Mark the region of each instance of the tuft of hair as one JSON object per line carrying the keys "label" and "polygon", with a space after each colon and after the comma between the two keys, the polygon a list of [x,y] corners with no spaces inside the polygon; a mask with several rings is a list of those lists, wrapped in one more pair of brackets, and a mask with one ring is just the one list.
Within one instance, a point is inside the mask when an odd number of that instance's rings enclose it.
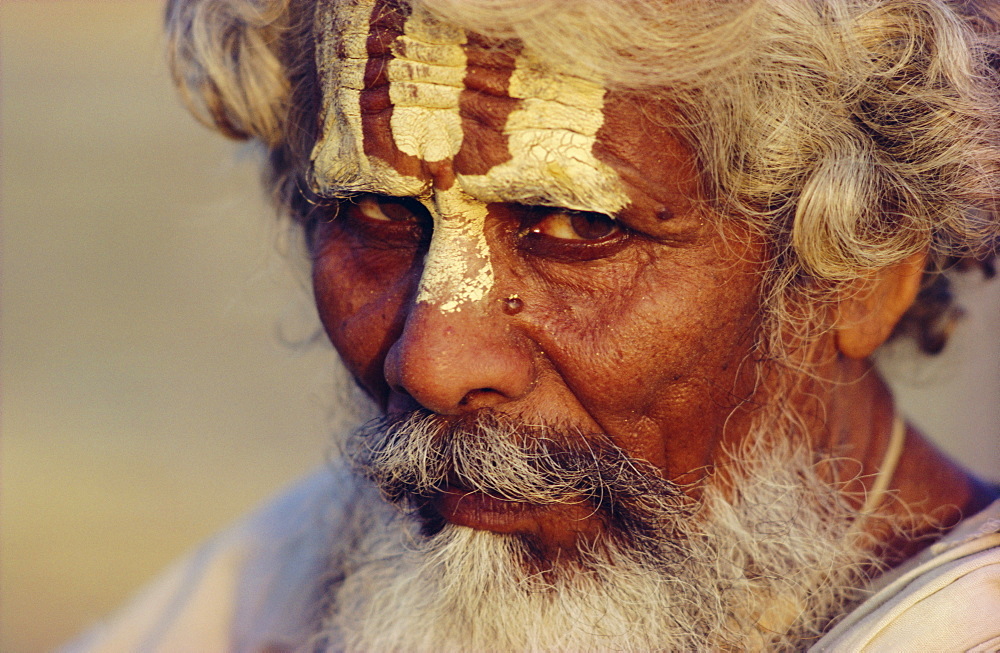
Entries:
{"label": "tuft of hair", "polygon": [[316,120],[319,92],[315,70],[313,39],[313,17],[316,0],[168,0],[165,15],[168,63],[174,81],[185,104],[198,121],[230,138],[261,143],[268,154],[264,169],[264,185],[270,191],[275,204],[292,215],[304,215],[310,206],[300,190],[316,135]]}
{"label": "tuft of hair", "polygon": [[187,106],[198,120],[216,128],[229,137],[239,139],[257,138],[271,147],[283,140],[284,116],[289,94],[289,83],[280,54],[281,35],[287,27],[289,0],[224,1],[214,0],[186,1],[173,0],[168,3],[166,17],[169,65],[174,80]]}
{"label": "tuft of hair", "polygon": [[[723,219],[742,219],[769,244],[772,265],[763,286],[774,348],[794,335],[808,338],[829,325],[823,307],[874,273],[921,251],[930,252],[924,291],[896,331],[914,334],[927,351],[940,350],[956,316],[942,272],[952,268],[989,270],[1000,242],[1000,9],[985,0],[736,0],[709,3],[697,0],[409,0],[451,24],[492,37],[516,41],[554,69],[583,70],[613,86],[677,109],[669,124],[695,152],[710,208]],[[318,95],[312,22],[317,0],[171,0],[167,14],[172,69],[183,96],[198,118],[232,137],[257,139],[269,148],[268,180],[277,201],[303,222],[308,214],[309,151],[317,137]]]}

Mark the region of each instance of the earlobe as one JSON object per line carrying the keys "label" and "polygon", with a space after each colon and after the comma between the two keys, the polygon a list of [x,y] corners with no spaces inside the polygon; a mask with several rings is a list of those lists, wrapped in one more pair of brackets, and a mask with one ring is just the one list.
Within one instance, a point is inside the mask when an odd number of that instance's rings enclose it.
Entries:
{"label": "earlobe", "polygon": [[889,337],[898,321],[913,302],[919,290],[927,258],[927,251],[921,251],[894,265],[882,269],[871,279],[865,282],[850,295],[842,298],[838,306],[835,330],[837,347],[840,353],[848,358],[861,359],[868,357]]}

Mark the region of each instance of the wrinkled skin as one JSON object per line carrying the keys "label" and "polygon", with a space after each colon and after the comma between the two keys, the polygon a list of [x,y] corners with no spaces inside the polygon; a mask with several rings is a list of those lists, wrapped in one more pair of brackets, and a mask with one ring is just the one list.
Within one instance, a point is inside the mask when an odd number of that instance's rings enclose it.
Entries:
{"label": "wrinkled skin", "polygon": [[[673,134],[671,109],[601,88],[598,82],[531,68],[515,47],[499,51],[477,37],[439,26],[420,17],[389,12],[372,0],[357,0],[342,24],[320,35],[319,58],[326,114],[324,133],[314,152],[314,174],[320,194],[350,196],[319,216],[311,236],[315,295],[323,327],[355,378],[386,412],[422,407],[444,416],[462,416],[486,407],[527,422],[557,425],[569,437],[602,432],[633,457],[650,462],[668,479],[690,484],[702,478],[748,435],[752,407],[769,401],[757,390],[760,293],[764,248],[734,221],[712,214],[704,203],[692,153]],[[875,427],[886,433],[892,418],[891,399],[863,361],[838,357],[831,336],[816,348],[831,365],[828,377],[851,383],[839,395],[802,408],[824,413],[827,432],[842,443],[855,442],[859,460],[877,459],[885,447],[872,437]],[[476,528],[530,535],[544,547],[566,548],[602,527],[586,509],[570,506],[528,510],[462,494],[459,487],[437,504],[445,519]],[[935,458],[917,443],[915,456]],[[940,488],[960,483],[957,471]],[[873,473],[870,461],[860,471]]]}
{"label": "wrinkled skin", "polygon": [[[482,175],[489,163],[507,160],[505,124],[495,117],[509,114],[514,101],[499,92],[515,64],[513,57],[477,52],[474,44],[465,46],[470,59],[489,60],[491,68],[470,69],[465,79],[466,88],[490,88],[499,94],[475,92],[461,106],[464,143],[473,154],[428,163],[401,154],[393,147],[392,104],[375,105],[363,124],[366,154],[386,161],[421,184],[420,202],[368,194],[341,203],[338,215],[318,225],[314,238],[314,286],[320,315],[329,337],[363,387],[385,410],[398,411],[420,406],[443,415],[460,415],[486,407],[532,422],[560,425],[567,433],[604,433],[633,456],[653,463],[668,479],[695,481],[711,463],[723,442],[741,439],[746,427],[732,412],[751,395],[753,349],[758,331],[760,249],[732,224],[704,214],[692,156],[660,123],[672,118],[663,107],[642,107],[616,92],[604,95],[602,123],[592,147],[593,158],[615,173],[629,203],[611,219],[597,207],[590,213],[491,200],[462,191],[463,204],[486,208],[483,230],[494,279],[485,296],[445,311],[448,295],[418,301],[428,251],[449,221],[469,221],[462,211],[436,199],[462,186],[463,176]],[[549,544],[570,544],[575,532],[596,527],[571,508],[557,508],[514,520],[504,530],[530,532]],[[471,239],[454,247],[473,269],[480,254]],[[386,80],[377,78],[361,97],[384,97]],[[462,514],[450,516],[475,527],[478,516]],[[520,181],[527,194],[536,193],[538,182]],[[520,311],[510,310],[509,297],[520,299]]]}

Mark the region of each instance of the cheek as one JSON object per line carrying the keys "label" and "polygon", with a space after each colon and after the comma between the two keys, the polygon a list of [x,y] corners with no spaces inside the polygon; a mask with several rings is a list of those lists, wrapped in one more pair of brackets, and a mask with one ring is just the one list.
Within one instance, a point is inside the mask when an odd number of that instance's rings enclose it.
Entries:
{"label": "cheek", "polygon": [[615,274],[604,284],[596,281],[600,275],[591,276],[589,293],[549,293],[543,309],[537,311],[537,334],[547,355],[582,406],[626,450],[655,464],[672,477],[707,463],[709,455],[733,409],[751,392],[752,383],[737,378],[740,370],[752,367],[741,365],[752,350],[757,329],[755,277],[749,274],[717,273],[705,266],[673,266],[665,272],[654,265],[639,265],[631,276]]}
{"label": "cheek", "polygon": [[376,401],[383,398],[387,391],[382,372],[386,352],[402,330],[405,307],[416,286],[418,275],[414,269],[413,256],[400,256],[398,252],[366,252],[342,243],[325,246],[313,257],[312,274],[313,290],[319,316],[328,337],[353,375]]}

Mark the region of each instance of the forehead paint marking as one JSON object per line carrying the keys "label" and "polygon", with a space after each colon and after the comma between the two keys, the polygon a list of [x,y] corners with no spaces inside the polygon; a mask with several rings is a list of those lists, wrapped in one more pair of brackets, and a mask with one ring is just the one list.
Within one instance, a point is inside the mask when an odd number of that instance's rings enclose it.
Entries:
{"label": "forehead paint marking", "polygon": [[[432,20],[423,10],[417,9],[404,24],[404,34],[393,43],[393,58],[389,63],[390,99],[393,105],[391,125],[393,137],[399,150],[429,162],[451,159],[460,151],[463,140],[462,121],[459,108],[466,73],[467,59],[462,45],[466,42],[465,32]],[[429,207],[434,218],[433,235],[425,259],[416,301],[435,304],[441,312],[459,311],[466,303],[479,301],[486,297],[493,285],[493,271],[484,231],[487,207],[453,185],[447,189],[436,189]]]}
{"label": "forehead paint marking", "polygon": [[[399,154],[418,162],[453,160],[465,141],[460,103],[468,70],[465,32],[438,22],[418,7],[399,27],[402,16],[375,0],[350,0],[343,4],[322,0],[317,13],[317,55],[324,95],[324,131],[314,150],[314,170],[318,189],[355,190],[426,197],[428,181],[401,173]],[[465,303],[482,300],[493,286],[493,272],[484,229],[488,201],[506,201],[549,204],[615,214],[629,203],[617,173],[594,155],[596,136],[604,122],[605,89],[599,83],[571,75],[544,70],[524,52],[517,55],[508,83],[508,96],[514,101],[502,131],[508,145],[503,160],[480,174],[458,175],[458,185],[436,190],[428,206],[434,217],[434,230],[416,300],[437,304],[443,312],[458,311]],[[379,138],[391,130],[391,142],[369,152],[367,132]],[[377,93],[384,93],[388,84],[388,99],[380,106]]]}
{"label": "forehead paint marking", "polygon": [[[402,196],[426,193],[429,183],[417,177],[420,161],[436,161],[456,157],[467,139],[485,145],[488,140],[464,134],[459,104],[468,65],[462,45],[469,40],[460,30],[438,23],[421,10],[414,11],[399,28],[389,24],[404,17],[378,0],[320,0],[316,22],[318,64],[323,88],[324,130],[313,152],[314,182],[319,192],[366,191]],[[517,58],[508,84],[510,97],[517,103],[508,115],[503,131],[507,153],[489,156],[497,163],[490,169],[486,158],[458,178],[467,193],[484,202],[502,201],[556,205],[615,214],[629,203],[617,173],[594,154],[595,137],[602,124],[605,89],[598,83],[568,74],[546,71],[522,51]],[[375,118],[362,115],[362,93],[384,92],[384,88],[364,89],[366,66],[388,79],[388,130],[374,123]],[[380,135],[391,130],[380,149],[368,151],[365,120],[369,120],[367,130]],[[390,59],[376,48],[376,59],[369,40],[392,36]],[[417,165],[403,160],[399,157],[410,157]]]}
{"label": "forehead paint marking", "polygon": [[434,162],[452,158],[460,149],[463,136],[459,105],[466,68],[466,56],[462,47],[466,40],[464,31],[434,20],[422,8],[416,8],[404,25],[403,34],[392,45],[393,58],[388,62],[389,95],[393,108],[391,127],[396,146],[404,153],[413,155],[425,161]]}
{"label": "forehead paint marking", "polygon": [[[317,54],[324,97],[324,133],[313,152],[315,179],[320,189],[369,191],[397,195],[425,195],[428,182],[400,173],[376,153],[367,152],[366,130],[378,132],[378,125],[367,122],[363,93],[375,91],[387,78],[391,117],[389,121],[394,148],[427,163],[452,158],[461,150],[463,135],[459,104],[466,74],[465,32],[436,22],[419,9],[408,17],[390,47],[391,59],[372,49],[384,35],[377,33],[393,17],[376,13],[385,9],[374,0],[355,0],[344,5],[323,0],[317,13]],[[484,229],[487,205],[468,196],[455,184],[446,190],[435,189],[432,200],[425,201],[434,219],[434,230],[417,293],[417,301],[436,304],[442,312],[460,311],[465,304],[485,299],[493,286],[494,276]]]}
{"label": "forehead paint marking", "polygon": [[441,312],[459,311],[466,303],[480,301],[487,297],[494,284],[494,275],[484,229],[488,211],[487,205],[468,196],[455,184],[448,189],[435,191],[433,204],[428,206],[434,218],[433,235],[425,260],[416,301],[437,304]]}
{"label": "forehead paint marking", "polygon": [[509,83],[509,97],[521,99],[520,104],[509,116],[504,131],[508,138],[511,159],[481,175],[458,175],[459,182],[468,193],[486,202],[512,202],[554,204],[568,208],[602,212],[613,215],[628,205],[629,200],[617,172],[594,155],[597,132],[603,126],[605,89],[601,85],[586,79],[544,70],[523,53],[517,57],[516,66]]}
{"label": "forehead paint marking", "polygon": [[330,174],[346,179],[358,176],[365,167],[360,149],[363,141],[359,96],[363,86],[364,73],[368,58],[366,44],[369,18],[374,6],[374,0],[359,0],[339,6],[340,14],[333,14],[331,3],[322,3],[317,12],[314,30],[317,36],[317,66],[323,93],[321,110],[324,120],[322,131],[312,154],[314,167],[321,167]]}
{"label": "forehead paint marking", "polygon": [[336,195],[345,191],[372,192],[401,196],[420,194],[427,185],[414,177],[400,174],[385,159],[366,155],[361,97],[369,64],[384,65],[382,61],[373,60],[368,52],[372,18],[388,10],[374,0],[349,0],[345,2],[321,0],[317,9],[314,28],[317,44],[316,59],[322,94],[321,114],[323,121],[321,134],[312,152],[314,190],[322,194]]}

